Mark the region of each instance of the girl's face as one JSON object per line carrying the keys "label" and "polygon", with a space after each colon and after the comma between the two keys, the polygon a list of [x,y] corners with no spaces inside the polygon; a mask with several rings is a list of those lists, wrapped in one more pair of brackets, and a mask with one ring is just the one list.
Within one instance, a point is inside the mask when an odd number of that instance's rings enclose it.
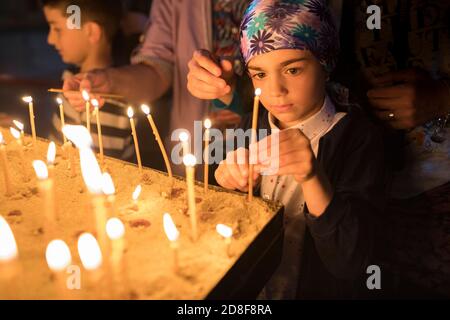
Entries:
{"label": "girl's face", "polygon": [[261,88],[262,92],[260,99],[265,108],[278,120],[280,129],[291,127],[308,118],[318,111],[322,107],[325,95],[325,86],[327,75],[323,68],[315,57],[308,50],[286,49],[280,49],[256,56],[249,61],[248,67],[249,73],[255,88]]}

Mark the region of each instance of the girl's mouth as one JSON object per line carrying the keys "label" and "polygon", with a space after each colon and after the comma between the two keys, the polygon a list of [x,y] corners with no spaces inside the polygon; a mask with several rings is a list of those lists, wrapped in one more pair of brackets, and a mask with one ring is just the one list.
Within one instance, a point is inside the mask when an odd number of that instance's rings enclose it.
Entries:
{"label": "girl's mouth", "polygon": [[293,107],[293,104],[286,104],[284,105],[272,105],[271,108],[273,110],[276,112],[280,113],[287,112]]}

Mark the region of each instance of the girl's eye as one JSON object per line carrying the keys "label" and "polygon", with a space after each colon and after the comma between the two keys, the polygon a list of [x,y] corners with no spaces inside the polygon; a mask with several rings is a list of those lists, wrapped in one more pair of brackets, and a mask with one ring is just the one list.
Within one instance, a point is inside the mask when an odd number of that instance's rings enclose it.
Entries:
{"label": "girl's eye", "polygon": [[291,68],[287,70],[287,74],[288,73],[292,75],[296,75],[300,73],[301,72],[300,68]]}
{"label": "girl's eye", "polygon": [[265,73],[261,72],[259,73],[258,73],[254,75],[253,74],[253,78],[259,79],[263,79],[265,77]]}

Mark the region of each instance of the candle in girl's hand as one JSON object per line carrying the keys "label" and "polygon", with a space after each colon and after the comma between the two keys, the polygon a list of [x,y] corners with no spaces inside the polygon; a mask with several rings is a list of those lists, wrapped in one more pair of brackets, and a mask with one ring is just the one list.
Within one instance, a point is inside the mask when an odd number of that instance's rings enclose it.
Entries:
{"label": "candle in girl's hand", "polygon": [[195,177],[195,168],[196,160],[195,156],[191,154],[187,154],[183,159],[184,164],[186,167],[186,174],[188,202],[188,207],[191,225],[192,238],[193,242],[197,240],[197,220],[196,213],[195,190],[195,185],[194,181]]}
{"label": "candle in girl's hand", "polygon": [[102,167],[104,164],[104,155],[103,146],[102,135],[100,118],[99,109],[99,104],[98,100],[94,99],[93,98],[91,102],[95,109],[95,111],[97,127],[98,138],[100,155],[100,160]]}
{"label": "candle in girl's hand", "polygon": [[[259,104],[259,98],[262,92],[260,88],[256,88],[255,93],[252,120],[252,124],[251,139],[250,144],[255,144],[257,141],[257,123]],[[248,182],[249,186],[248,193],[248,197],[249,201],[253,201],[253,177],[254,165],[256,162],[255,155],[253,155],[251,151],[250,153],[249,166],[249,173]]]}
{"label": "candle in girl's hand", "polygon": [[162,141],[155,123],[150,113],[150,109],[147,105],[143,104],[142,106],[141,104],[141,109],[146,115],[154,134],[157,141],[165,162],[166,167],[171,183],[171,187],[173,184],[172,171],[168,157]]}
{"label": "candle in girl's hand", "polygon": [[134,112],[131,106],[129,108],[128,106],[127,114],[130,120],[131,130],[132,128],[132,133],[134,141],[136,154],[138,163],[139,170],[142,174],[142,169],[141,158],[139,149],[138,138],[136,133],[135,124],[133,117],[134,116]]}
{"label": "candle in girl's hand", "polygon": [[27,172],[28,171],[26,165],[24,153],[24,148],[21,137],[20,132],[18,131],[14,128],[10,127],[10,131],[12,135],[16,140],[16,141],[19,146],[19,152],[22,164],[22,169],[23,179],[24,181],[28,181],[29,179]]}
{"label": "candle in girl's hand", "polygon": [[29,110],[30,122],[32,131],[33,145],[34,149],[36,146],[36,137],[35,120],[33,104],[33,100],[31,96],[27,96],[22,98],[23,101],[28,103],[29,105]]}
{"label": "candle in girl's hand", "polygon": [[8,164],[6,151],[4,138],[1,132],[0,133],[0,163],[2,167],[3,171],[5,186],[5,192],[6,196],[8,196],[12,194],[12,188],[11,177]]}
{"label": "candle in girl's hand", "polygon": [[223,237],[224,237],[226,245],[226,251],[228,256],[231,256],[231,251],[230,251],[232,232],[232,228],[229,227],[223,224],[217,224],[216,227],[216,231]]}
{"label": "candle in girl's hand", "polygon": [[90,121],[90,97],[87,91],[85,90],[82,91],[82,96],[85,101],[85,105],[86,121],[86,126],[88,130],[89,134],[91,132]]}
{"label": "candle in girl's hand", "polygon": [[47,264],[49,268],[52,272],[55,279],[55,283],[56,291],[57,296],[62,299],[67,298],[67,287],[65,279],[65,271],[72,261],[70,250],[66,243],[61,240],[53,240],[47,245],[46,252],[46,258]]}
{"label": "candle in girl's hand", "polygon": [[209,168],[209,146],[210,134],[211,122],[208,118],[204,121],[205,131],[204,137],[205,141],[204,160],[204,192],[206,193],[208,189]]}
{"label": "candle in girl's hand", "polygon": [[187,132],[184,131],[179,134],[179,139],[182,143],[183,157],[184,157],[189,154],[190,150],[189,141],[188,143],[189,137],[189,136]]}
{"label": "candle in girl's hand", "polygon": [[64,109],[63,105],[63,101],[61,98],[57,97],[56,100],[59,106],[60,117],[61,123],[61,132],[62,132],[64,145],[66,144],[67,140],[67,139],[63,132],[62,131],[62,129],[65,125]]}
{"label": "candle in girl's hand", "polygon": [[166,235],[170,242],[170,246],[173,252],[174,262],[173,266],[175,274],[177,272],[178,272],[179,267],[178,260],[178,244],[179,232],[176,227],[169,213],[164,213],[163,218],[163,225]]}
{"label": "candle in girl's hand", "polygon": [[47,233],[48,235],[52,235],[55,231],[55,208],[54,195],[53,180],[49,179],[47,166],[43,161],[39,160],[35,160],[33,163],[33,167],[35,171],[36,175],[38,179],[38,187],[41,194],[44,199],[43,211],[46,217]]}

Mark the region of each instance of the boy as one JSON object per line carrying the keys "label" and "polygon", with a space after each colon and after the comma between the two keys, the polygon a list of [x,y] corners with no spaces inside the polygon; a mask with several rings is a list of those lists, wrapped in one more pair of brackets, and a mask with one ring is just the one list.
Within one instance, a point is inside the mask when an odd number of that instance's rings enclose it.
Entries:
{"label": "boy", "polygon": [[[75,66],[80,73],[108,67],[114,65],[112,54],[112,42],[119,29],[122,13],[121,1],[93,0],[43,0],[43,11],[50,28],[48,36],[48,43],[55,47],[64,62]],[[131,141],[129,120],[126,114],[125,106],[119,102],[112,100],[106,100],[100,111],[100,120],[102,128],[102,138],[105,155],[126,160],[130,160],[134,153]],[[66,124],[79,124],[86,125],[86,114],[84,108],[75,108],[65,101],[64,106],[65,120]],[[65,10],[72,5],[80,7],[81,21],[80,28],[70,29],[67,24],[68,15]],[[57,111],[53,117],[51,140],[61,140],[61,120]],[[98,138],[95,117],[91,115],[91,132],[94,142],[94,147],[98,150]],[[72,72],[66,71],[63,75],[63,80],[73,76]]]}

